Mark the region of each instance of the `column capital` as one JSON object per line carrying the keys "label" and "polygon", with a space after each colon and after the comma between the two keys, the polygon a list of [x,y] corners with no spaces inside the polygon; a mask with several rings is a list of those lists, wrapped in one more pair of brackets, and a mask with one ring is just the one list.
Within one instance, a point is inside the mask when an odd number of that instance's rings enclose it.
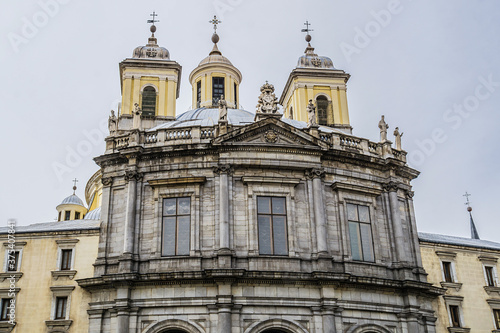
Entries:
{"label": "column capital", "polygon": [[414,195],[414,191],[411,191],[409,190],[405,192],[407,198],[409,199],[413,199]]}
{"label": "column capital", "polygon": [[386,192],[395,192],[397,191],[399,187],[398,183],[391,181],[382,185],[383,190]]}
{"label": "column capital", "polygon": [[134,170],[129,170],[131,171],[126,171],[125,176],[125,180],[129,181],[133,180],[137,181],[141,181],[143,178],[143,174],[138,172]]}
{"label": "column capital", "polygon": [[105,186],[109,186],[111,185],[113,181],[113,177],[103,177],[101,180],[101,181],[104,187]]}
{"label": "column capital", "polygon": [[308,179],[312,179],[310,180],[317,178],[323,179],[325,177],[326,171],[322,168],[312,168],[310,169],[306,169],[305,172],[305,177]]}
{"label": "column capital", "polygon": [[230,164],[219,164],[219,165],[213,168],[213,172],[218,175],[222,174],[226,174],[231,175],[234,171],[234,170]]}

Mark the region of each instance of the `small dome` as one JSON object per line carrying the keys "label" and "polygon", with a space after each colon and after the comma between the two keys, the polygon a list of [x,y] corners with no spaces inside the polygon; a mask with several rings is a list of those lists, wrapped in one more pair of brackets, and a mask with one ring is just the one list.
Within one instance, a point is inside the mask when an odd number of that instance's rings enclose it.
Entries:
{"label": "small dome", "polygon": [[166,48],[158,46],[156,37],[149,37],[147,46],[140,46],[134,49],[133,58],[146,59],[160,59],[169,60],[170,56],[169,52]]}
{"label": "small dome", "polygon": [[304,55],[300,57],[297,64],[297,68],[307,68],[328,69],[335,69],[332,61],[330,58],[323,56],[319,56],[314,53],[314,48],[309,45],[308,46]]}
{"label": "small dome", "polygon": [[98,207],[94,209],[86,214],[84,219],[87,220],[99,220],[101,215],[101,207]]}
{"label": "small dome", "polygon": [[220,51],[218,49],[217,44],[214,44],[214,46],[212,50],[209,55],[200,62],[198,66],[211,63],[222,63],[233,66],[229,59],[222,55]]}
{"label": "small dome", "polygon": [[61,203],[61,205],[66,204],[72,204],[79,205],[85,207],[83,202],[79,197],[74,194],[65,198]]}

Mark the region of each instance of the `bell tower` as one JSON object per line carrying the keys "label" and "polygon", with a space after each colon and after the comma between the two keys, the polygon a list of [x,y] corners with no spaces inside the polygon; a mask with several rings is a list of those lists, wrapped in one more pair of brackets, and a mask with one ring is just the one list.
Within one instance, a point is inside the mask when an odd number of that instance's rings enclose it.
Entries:
{"label": "bell tower", "polygon": [[306,28],[301,31],[307,33],[305,39],[308,44],[305,50],[305,54],[299,58],[296,68],[292,70],[287,81],[279,102],[284,107],[284,117],[307,122],[308,116],[306,108],[311,99],[317,109],[317,123],[320,125],[338,128],[348,132],[352,130],[350,126],[346,92],[346,84],[349,79],[350,75],[341,70],[334,68],[332,60],[327,57],[317,55],[310,43],[312,38],[309,32],[313,30],[309,29],[310,22],[305,22]]}
{"label": "bell tower", "polygon": [[177,62],[170,60],[170,55],[167,49],[158,45],[155,35],[156,29],[155,23],[159,21],[155,20],[157,15],[154,11],[152,15],[153,18],[147,22],[152,24],[150,28],[151,34],[146,45],[135,48],[132,58],[128,58],[122,61],[119,66],[120,70],[121,87],[122,95],[122,106],[120,116],[131,117],[136,103],[142,112],[142,117],[151,118],[158,120],[174,120],[176,113],[176,100],[179,96],[179,91],[181,76],[181,66]]}
{"label": "bell tower", "polygon": [[208,108],[217,107],[219,99],[223,97],[229,108],[239,109],[239,86],[242,80],[242,74],[219,50],[217,44],[220,38],[216,32],[217,26],[221,22],[215,15],[212,21],[208,21],[214,25],[214,32],[212,36],[213,48],[207,57],[203,59],[195,69],[190,74],[189,79],[192,86],[192,105],[193,109],[204,107]]}

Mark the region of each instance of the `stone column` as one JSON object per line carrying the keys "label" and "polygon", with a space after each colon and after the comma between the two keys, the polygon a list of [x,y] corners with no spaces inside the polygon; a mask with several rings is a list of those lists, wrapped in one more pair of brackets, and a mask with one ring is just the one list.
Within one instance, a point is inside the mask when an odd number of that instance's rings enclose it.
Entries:
{"label": "stone column", "polygon": [[323,332],[321,333],[336,333],[335,320],[334,309],[332,308],[324,308],[323,311]]}
{"label": "stone column", "polygon": [[117,328],[116,333],[128,333],[129,331],[129,314],[127,309],[118,309],[117,314]]}
{"label": "stone column", "polygon": [[406,250],[406,239],[404,236],[400,213],[399,206],[399,202],[397,194],[398,189],[398,185],[394,182],[390,182],[384,185],[384,190],[388,192],[390,207],[390,215],[392,222],[394,236],[393,237],[395,244],[397,262],[401,263],[407,261]]}
{"label": "stone column", "polygon": [[87,312],[89,316],[89,332],[101,332],[102,326],[102,317],[104,313],[104,310],[100,309],[96,309],[94,310],[87,310]]}
{"label": "stone column", "polygon": [[306,170],[306,177],[312,180],[313,200],[314,220],[316,228],[317,246],[318,256],[324,255],[328,255],[326,221],[322,187],[323,187],[323,183],[322,179],[325,175],[325,171],[322,169],[318,169],[314,169]]}
{"label": "stone column", "polygon": [[128,182],[127,189],[127,196],[123,244],[123,253],[120,259],[119,272],[128,272],[132,270],[132,258],[134,251],[136,220],[137,191],[137,182],[142,180],[142,174],[135,171],[127,171],[125,177]]}
{"label": "stone column", "polygon": [[229,208],[230,202],[229,189],[228,178],[232,171],[230,165],[220,165],[214,168],[214,173],[219,174],[219,250],[225,251],[229,251],[230,247],[229,217]]}
{"label": "stone column", "polygon": [[229,306],[223,306],[218,309],[218,316],[217,333],[231,333],[232,329],[231,312],[231,307]]}

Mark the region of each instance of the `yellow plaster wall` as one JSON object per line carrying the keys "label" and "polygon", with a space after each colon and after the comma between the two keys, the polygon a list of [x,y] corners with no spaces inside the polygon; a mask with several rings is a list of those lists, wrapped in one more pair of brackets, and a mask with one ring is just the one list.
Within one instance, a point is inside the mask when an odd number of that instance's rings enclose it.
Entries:
{"label": "yellow plaster wall", "polygon": [[[79,205],[71,204],[62,204],[57,206],[58,215],[58,219],[59,221],[63,221],[64,221],[65,215],[65,211],[70,211],[70,219],[68,220],[75,220],[75,216],[76,212],[80,212],[80,218],[78,219],[83,219],[85,214],[87,214],[88,210],[84,207]],[[60,220],[59,219],[59,212],[61,212],[61,218]]]}
{"label": "yellow plaster wall", "polygon": [[[93,264],[97,256],[98,243],[99,239],[98,232],[94,231],[92,235],[56,235],[52,236],[36,234],[30,237],[16,236],[16,242],[26,241],[22,251],[22,257],[20,270],[23,274],[15,286],[21,289],[16,298],[16,325],[12,333],[44,333],[48,331],[45,321],[50,320],[53,295],[50,286],[76,286],[71,294],[69,319],[73,321],[69,333],[88,333],[88,319],[87,310],[91,295],[79,287],[76,280],[93,276]],[[57,270],[57,261],[58,245],[55,240],[62,239],[74,239],[79,238],[79,242],[75,244],[75,253],[74,268],[77,272],[73,280],[66,277],[53,278],[51,271]],[[9,288],[9,281],[0,282],[0,288]],[[2,263],[5,259],[5,246],[2,247]],[[5,243],[6,239],[3,234],[0,240]]]}
{"label": "yellow plaster wall", "polygon": [[[500,295],[492,296],[488,295],[484,288],[486,284],[483,268],[483,263],[477,258],[481,255],[500,258],[500,251],[493,252],[477,249],[456,248],[439,245],[431,245],[427,244],[421,244],[421,250],[423,266],[428,274],[428,282],[440,287],[443,280],[441,261],[435,251],[440,251],[453,252],[457,254],[454,261],[457,283],[463,283],[459,291],[453,288],[447,289],[446,295],[460,296],[464,297],[461,307],[462,308],[464,327],[471,328],[471,332],[478,333],[491,333],[494,329],[494,325],[491,306],[485,301],[488,299],[496,299],[500,301]],[[450,326],[447,307],[443,297],[439,297],[439,299],[434,305],[438,320],[436,324],[437,329],[437,333],[442,333],[449,332],[447,328]],[[496,269],[498,273],[499,266],[497,261]]]}

